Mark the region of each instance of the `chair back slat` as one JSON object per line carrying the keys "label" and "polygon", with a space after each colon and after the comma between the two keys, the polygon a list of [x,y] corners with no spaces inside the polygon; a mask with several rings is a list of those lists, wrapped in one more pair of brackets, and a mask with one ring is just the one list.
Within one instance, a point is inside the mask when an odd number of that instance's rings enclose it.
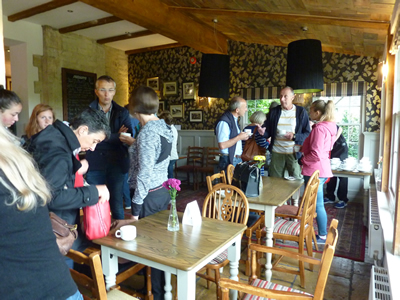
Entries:
{"label": "chair back slat", "polygon": [[313,221],[316,209],[317,194],[320,181],[319,178],[319,172],[317,169],[312,175],[309,180],[306,186],[305,191],[302,198],[303,206],[301,220],[301,226],[303,233],[307,225],[309,226],[309,230],[313,230]]}

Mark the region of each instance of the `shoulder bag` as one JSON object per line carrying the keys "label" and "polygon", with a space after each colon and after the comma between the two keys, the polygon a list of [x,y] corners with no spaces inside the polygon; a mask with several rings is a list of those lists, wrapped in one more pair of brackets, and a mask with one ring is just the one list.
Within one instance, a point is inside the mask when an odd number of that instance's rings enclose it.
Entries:
{"label": "shoulder bag", "polygon": [[260,170],[255,164],[251,165],[250,162],[242,162],[235,166],[234,172],[232,180],[232,185],[233,185],[241,189],[247,197],[257,197],[260,193],[259,189],[259,185],[261,179]]}
{"label": "shoulder bag", "polygon": [[51,211],[49,215],[53,230],[53,232],[55,235],[57,244],[62,255],[66,255],[71,248],[76,238],[78,237],[77,226],[76,224],[72,225],[69,224],[64,220]]}
{"label": "shoulder bag", "polygon": [[253,132],[253,134],[245,143],[241,158],[243,162],[244,161],[249,161],[253,160],[254,156],[261,155],[265,156],[266,152],[266,148],[261,147],[256,143],[255,136],[257,128],[255,128]]}

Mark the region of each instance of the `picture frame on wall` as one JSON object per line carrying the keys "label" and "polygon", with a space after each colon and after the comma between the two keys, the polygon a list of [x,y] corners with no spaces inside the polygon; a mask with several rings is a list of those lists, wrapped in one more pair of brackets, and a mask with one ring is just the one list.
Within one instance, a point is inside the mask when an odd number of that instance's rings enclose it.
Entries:
{"label": "picture frame on wall", "polygon": [[178,104],[180,105],[170,105],[170,110],[172,117],[177,118],[182,118],[184,113],[184,108],[183,104]]}
{"label": "picture frame on wall", "polygon": [[193,110],[189,112],[189,121],[192,122],[203,122],[203,111],[199,110]]}
{"label": "picture frame on wall", "polygon": [[160,113],[164,111],[165,109],[165,101],[159,101],[159,107],[158,112]]}
{"label": "picture frame on wall", "polygon": [[164,82],[163,91],[165,96],[170,96],[177,95],[177,83],[176,81],[173,81],[169,82]]}
{"label": "picture frame on wall", "polygon": [[187,83],[183,83],[183,99],[188,100],[195,99],[195,87],[194,82],[185,82]]}
{"label": "picture frame on wall", "polygon": [[153,78],[148,78],[147,81],[147,86],[152,88],[156,91],[159,90],[159,77],[151,77]]}

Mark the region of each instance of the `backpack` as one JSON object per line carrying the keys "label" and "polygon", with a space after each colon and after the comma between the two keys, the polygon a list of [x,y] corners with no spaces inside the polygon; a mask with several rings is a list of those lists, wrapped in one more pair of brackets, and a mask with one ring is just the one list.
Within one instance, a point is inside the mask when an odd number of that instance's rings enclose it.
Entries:
{"label": "backpack", "polygon": [[259,187],[259,183],[261,179],[260,169],[255,165],[251,165],[250,162],[241,162],[235,166],[234,172],[232,180],[232,185],[233,185],[241,189],[247,197],[256,197],[260,195]]}
{"label": "backpack", "polygon": [[249,161],[253,160],[254,156],[260,155],[265,156],[266,154],[266,149],[262,147],[261,147],[256,143],[255,136],[257,128],[255,128],[253,132],[253,134],[245,143],[241,158],[243,162],[244,161]]}

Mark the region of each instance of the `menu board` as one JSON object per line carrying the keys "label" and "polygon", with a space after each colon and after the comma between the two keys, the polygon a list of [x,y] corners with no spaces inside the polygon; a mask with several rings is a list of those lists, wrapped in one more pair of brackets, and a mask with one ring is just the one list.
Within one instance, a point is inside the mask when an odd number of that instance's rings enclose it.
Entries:
{"label": "menu board", "polygon": [[97,75],[94,73],[85,72],[71,69],[62,68],[62,79],[63,113],[63,121],[71,121],[75,116],[88,107],[91,102],[95,100],[96,96],[94,91],[95,87],[95,83],[97,79]]}

